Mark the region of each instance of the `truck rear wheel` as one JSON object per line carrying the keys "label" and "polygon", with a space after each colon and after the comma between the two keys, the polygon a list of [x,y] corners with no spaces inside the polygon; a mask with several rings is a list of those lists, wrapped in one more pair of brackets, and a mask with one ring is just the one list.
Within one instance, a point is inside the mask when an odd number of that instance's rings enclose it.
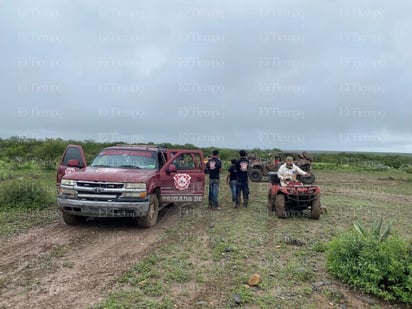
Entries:
{"label": "truck rear wheel", "polygon": [[261,171],[258,169],[253,169],[249,172],[249,176],[251,180],[251,181],[256,182],[257,182],[261,181],[263,176]]}
{"label": "truck rear wheel", "polygon": [[312,201],[311,212],[311,217],[314,219],[319,219],[321,211],[321,208],[320,201],[319,197],[317,197]]}
{"label": "truck rear wheel", "polygon": [[285,207],[285,196],[282,194],[277,194],[276,197],[275,206],[278,218],[287,218]]}
{"label": "truck rear wheel", "polygon": [[146,216],[139,218],[138,219],[138,224],[143,227],[148,228],[155,225],[157,223],[159,207],[159,202],[158,198],[156,194],[151,194],[149,198],[149,207]]}
{"label": "truck rear wheel", "polygon": [[82,223],[85,222],[86,217],[73,215],[72,214],[64,213],[63,212],[62,217],[64,222],[69,225],[77,225]]}

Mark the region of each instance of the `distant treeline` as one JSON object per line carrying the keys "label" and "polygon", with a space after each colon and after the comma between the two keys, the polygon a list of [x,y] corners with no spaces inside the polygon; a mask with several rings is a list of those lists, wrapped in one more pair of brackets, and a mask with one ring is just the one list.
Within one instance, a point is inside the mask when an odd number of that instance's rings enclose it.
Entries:
{"label": "distant treeline", "polygon": [[[38,168],[51,169],[55,169],[60,158],[65,148],[69,144],[80,144],[84,148],[87,161],[90,162],[97,153],[105,147],[124,143],[120,141],[108,143],[97,142],[93,140],[89,140],[81,141],[57,139],[52,138],[43,140],[16,137],[12,137],[7,139],[0,139],[0,161],[6,162],[17,168],[32,168],[35,164]],[[410,167],[412,164],[412,155],[408,154],[365,153],[339,152],[341,153],[331,152],[311,152],[314,159],[315,166],[319,164],[342,166],[352,166],[369,169],[371,168],[397,168]],[[251,153],[256,153],[256,159],[269,160],[277,154],[283,153],[280,149],[275,148],[271,149],[244,149]],[[214,147],[201,148],[191,144],[178,145],[180,144],[163,143],[159,145],[168,148],[195,148],[203,150],[205,157],[209,157]],[[228,162],[233,158],[238,158],[238,153],[239,149],[226,149],[218,148],[220,152],[220,158],[224,161]],[[150,141],[147,145],[154,145]]]}

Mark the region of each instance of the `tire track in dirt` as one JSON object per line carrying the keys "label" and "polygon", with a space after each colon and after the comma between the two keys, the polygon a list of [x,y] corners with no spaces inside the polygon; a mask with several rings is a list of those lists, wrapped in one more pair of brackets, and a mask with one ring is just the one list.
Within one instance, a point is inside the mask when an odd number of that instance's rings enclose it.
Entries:
{"label": "tire track in dirt", "polygon": [[127,223],[112,222],[108,225],[101,222],[91,222],[82,226],[70,227],[61,222],[51,224],[44,227],[32,229],[24,234],[13,237],[0,244],[0,308],[86,308],[103,299],[116,283],[120,275],[134,264],[149,254],[164,241],[162,231],[175,224],[178,218],[176,211],[166,215],[153,227],[149,229],[142,229],[133,224]]}
{"label": "tire track in dirt", "polygon": [[73,233],[71,227],[64,225],[60,222],[51,224],[46,227],[37,228],[30,230],[26,233],[15,236],[3,241],[0,248],[0,273],[6,270],[17,266],[25,260],[27,260],[47,250],[47,247],[51,247],[57,245],[62,245],[71,241],[80,231],[80,230]]}

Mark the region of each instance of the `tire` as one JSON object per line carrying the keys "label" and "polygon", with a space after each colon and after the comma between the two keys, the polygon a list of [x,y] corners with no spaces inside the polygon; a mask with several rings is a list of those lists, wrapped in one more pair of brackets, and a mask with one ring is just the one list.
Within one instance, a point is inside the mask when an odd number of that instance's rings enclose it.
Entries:
{"label": "tire", "polygon": [[315,178],[316,179],[314,174],[310,173],[310,175],[308,176],[304,176],[298,175],[297,180],[301,181],[304,184],[313,184],[315,182]]}
{"label": "tire", "polygon": [[249,173],[249,177],[253,182],[257,182],[261,181],[263,176],[261,171],[258,169],[252,169]]}
{"label": "tire", "polygon": [[311,162],[313,162],[313,156],[306,152],[302,152],[302,156],[306,159]]}
{"label": "tire", "polygon": [[280,218],[287,218],[287,215],[285,209],[285,196],[282,194],[277,194],[276,197],[275,205],[277,216]]}
{"label": "tire", "polygon": [[78,225],[85,222],[86,217],[82,216],[78,216],[66,213],[63,213],[62,216],[64,222],[69,225]]}
{"label": "tire", "polygon": [[321,210],[320,199],[321,198],[317,197],[312,201],[311,210],[311,217],[314,219],[319,219],[320,217]]}
{"label": "tire", "polygon": [[159,202],[158,198],[156,194],[150,194],[149,201],[149,207],[146,216],[139,218],[138,219],[138,223],[141,227],[148,228],[152,227],[153,226],[157,223],[159,208]]}
{"label": "tire", "polygon": [[268,205],[267,203],[268,211],[269,215],[274,214],[272,213],[276,211],[275,202],[276,196],[274,197],[272,197],[270,188],[268,194],[268,195]]}

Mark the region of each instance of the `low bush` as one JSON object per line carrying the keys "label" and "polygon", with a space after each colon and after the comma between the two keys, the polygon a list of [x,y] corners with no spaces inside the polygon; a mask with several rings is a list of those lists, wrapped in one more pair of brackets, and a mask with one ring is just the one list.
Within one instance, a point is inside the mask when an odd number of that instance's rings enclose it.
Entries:
{"label": "low bush", "polygon": [[2,183],[0,191],[0,199],[1,197],[0,209],[14,208],[35,209],[41,209],[45,208],[51,204],[53,198],[50,193],[44,186],[39,183],[35,181],[23,180],[16,180],[14,181]]}
{"label": "low bush", "polygon": [[409,174],[412,174],[412,165],[405,165],[401,167],[400,170],[401,170]]}
{"label": "low bush", "polygon": [[359,229],[359,224],[354,225],[355,229],[333,238],[329,244],[327,252],[327,270],[337,278],[354,287],[373,294],[386,300],[403,302],[412,305],[412,248],[411,244],[395,235],[388,235],[386,228],[382,233],[378,228],[382,227],[381,221],[379,225],[375,224],[370,232],[366,232],[363,228]]}

